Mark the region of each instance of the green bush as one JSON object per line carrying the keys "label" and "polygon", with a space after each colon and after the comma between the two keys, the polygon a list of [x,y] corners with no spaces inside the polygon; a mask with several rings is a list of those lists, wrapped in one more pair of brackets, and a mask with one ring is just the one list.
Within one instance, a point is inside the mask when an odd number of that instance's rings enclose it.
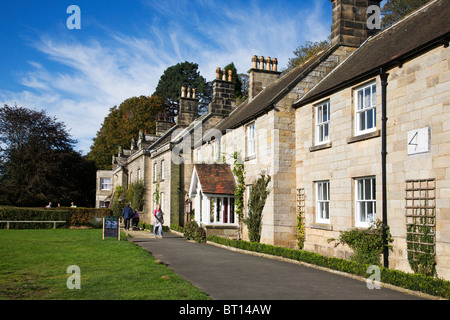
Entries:
{"label": "green bush", "polygon": [[[0,207],[0,221],[66,221],[66,224],[56,224],[60,227],[63,226],[67,227],[72,226],[91,226],[92,228],[93,219],[111,215],[112,213],[111,209],[101,208],[52,208],[48,209],[42,208],[32,208],[10,207]],[[49,228],[53,228],[53,223],[10,223],[10,229],[28,229]]]}
{"label": "green bush", "polygon": [[207,238],[206,237],[206,232],[204,228],[200,227],[199,226],[196,221],[191,221],[186,224],[186,225],[184,229],[184,238],[187,240],[192,240],[196,241],[200,243],[202,242],[206,242]]}
{"label": "green bush", "polygon": [[70,226],[91,226],[93,218],[102,218],[106,216],[112,216],[112,210],[107,208],[69,208],[70,216]]}
{"label": "green bush", "polygon": [[[70,212],[68,208],[57,209],[33,208],[12,207],[8,207],[0,207],[0,221],[66,221],[66,228],[70,223]],[[30,229],[53,228],[53,223],[10,223],[10,229]],[[1,223],[1,228],[6,228],[6,223]],[[64,224],[57,224],[57,226],[61,226]]]}
{"label": "green bush", "polygon": [[[207,240],[224,245],[237,248],[244,250],[251,251],[278,256],[319,266],[364,277],[371,276],[367,272],[368,264],[359,263],[355,261],[323,256],[316,253],[288,248],[272,246],[272,245],[244,241],[242,240],[232,240],[214,235],[210,235]],[[380,266],[381,274],[381,282],[411,290],[420,292],[449,299],[450,297],[450,281],[445,280],[419,274],[406,273],[398,270],[388,269]]]}
{"label": "green bush", "polygon": [[[340,234],[339,239],[329,239],[328,242],[336,241],[336,246],[340,244],[347,244],[354,252],[351,259],[359,263],[371,265],[381,265],[381,256],[384,247],[383,242],[383,226],[382,221],[378,219],[374,225],[372,225],[367,229],[355,229],[347,231],[341,231]],[[394,242],[390,234],[389,227],[386,227],[386,232],[387,242],[389,243]],[[391,250],[392,246],[387,245]]]}

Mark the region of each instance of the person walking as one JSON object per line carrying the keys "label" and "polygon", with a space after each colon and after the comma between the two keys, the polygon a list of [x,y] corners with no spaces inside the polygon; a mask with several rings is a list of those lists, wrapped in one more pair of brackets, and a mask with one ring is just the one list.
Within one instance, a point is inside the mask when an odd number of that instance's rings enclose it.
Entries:
{"label": "person walking", "polygon": [[138,212],[136,208],[134,211],[134,215],[132,219],[132,229],[134,230],[139,229],[138,226],[140,219],[139,213]]}
{"label": "person walking", "polygon": [[164,221],[163,216],[163,212],[162,212],[160,204],[159,203],[156,207],[156,208],[154,211],[154,218],[153,233],[154,237],[157,237],[156,232],[156,228],[159,228],[158,232],[158,236],[162,238],[163,237],[163,233],[162,230]]}
{"label": "person walking", "polygon": [[128,203],[127,204],[123,210],[122,212],[122,216],[124,219],[124,224],[125,222],[124,228],[125,230],[129,230],[130,226],[130,221],[134,214],[133,209],[132,211],[131,205],[132,204]]}

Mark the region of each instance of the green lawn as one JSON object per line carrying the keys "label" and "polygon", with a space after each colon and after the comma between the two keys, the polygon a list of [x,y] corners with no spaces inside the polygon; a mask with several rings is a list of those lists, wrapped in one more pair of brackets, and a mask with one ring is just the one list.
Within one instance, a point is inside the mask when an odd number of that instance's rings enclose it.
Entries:
{"label": "green lawn", "polygon": [[[85,230],[52,229],[50,230],[0,230],[0,300],[19,299],[60,300],[119,300],[137,299],[160,300],[202,300],[209,299],[207,295],[174,273],[166,266],[156,263],[154,258],[146,251],[134,244],[124,239],[124,233],[120,242],[112,238],[102,239],[102,231],[97,229]],[[67,289],[67,281],[72,274],[67,274],[67,268],[72,265],[80,267],[81,279],[81,289]]]}

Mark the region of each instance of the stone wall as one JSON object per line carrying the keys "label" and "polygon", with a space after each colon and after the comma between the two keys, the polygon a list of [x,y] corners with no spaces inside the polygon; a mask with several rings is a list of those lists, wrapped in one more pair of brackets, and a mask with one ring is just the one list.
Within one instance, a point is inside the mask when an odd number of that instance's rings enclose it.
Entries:
{"label": "stone wall", "polygon": [[[341,246],[336,248],[326,241],[330,238],[337,238],[340,230],[348,230],[355,227],[355,191],[354,178],[368,176],[376,176],[376,211],[378,219],[382,216],[381,199],[381,140],[380,136],[381,122],[381,82],[379,76],[335,93],[315,103],[306,105],[296,110],[296,166],[297,188],[304,188],[306,196],[306,238],[305,249],[332,256],[347,257],[351,254],[351,249]],[[450,153],[449,78],[449,48],[440,47],[388,71],[387,102],[387,183],[388,221],[394,240],[394,249],[389,256],[390,267],[411,272],[407,258],[406,243],[406,180],[413,179],[436,178],[436,246],[437,274],[450,279],[450,206],[449,201],[450,179]],[[374,80],[377,88],[377,130],[363,139],[355,139],[354,116],[354,89],[360,85]],[[314,146],[314,105],[326,100],[330,101],[331,110],[330,133],[330,142],[322,146]],[[316,223],[314,181],[330,180],[330,224]],[[408,156],[408,132],[425,127],[430,127],[431,140],[429,152]]]}

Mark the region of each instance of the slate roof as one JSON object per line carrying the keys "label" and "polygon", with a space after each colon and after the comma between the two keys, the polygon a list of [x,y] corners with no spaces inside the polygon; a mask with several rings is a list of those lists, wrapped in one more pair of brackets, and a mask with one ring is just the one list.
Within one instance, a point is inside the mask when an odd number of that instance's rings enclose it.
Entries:
{"label": "slate roof", "polygon": [[235,180],[230,167],[228,164],[195,164],[194,166],[202,189],[203,193],[208,194],[223,194],[230,195],[234,194],[235,190]]}
{"label": "slate roof", "polygon": [[303,64],[297,67],[282,77],[272,83],[263,90],[255,97],[251,101],[247,101],[243,103],[237,108],[226,118],[218,124],[215,128],[225,133],[226,129],[232,129],[236,128],[268,111],[270,109],[290,91],[305,76],[320,63],[330,55],[336,48],[335,46],[322,51],[311,58]]}
{"label": "slate roof", "polygon": [[391,67],[403,62],[431,45],[436,44],[436,40],[440,39],[448,42],[450,35],[450,25],[449,21],[450,13],[450,6],[448,0],[435,0],[425,5],[391,26],[369,38],[342,63],[338,66],[311,90],[293,105],[299,107],[315,100],[320,99],[348,85],[359,82],[369,77],[379,74],[381,68]]}

